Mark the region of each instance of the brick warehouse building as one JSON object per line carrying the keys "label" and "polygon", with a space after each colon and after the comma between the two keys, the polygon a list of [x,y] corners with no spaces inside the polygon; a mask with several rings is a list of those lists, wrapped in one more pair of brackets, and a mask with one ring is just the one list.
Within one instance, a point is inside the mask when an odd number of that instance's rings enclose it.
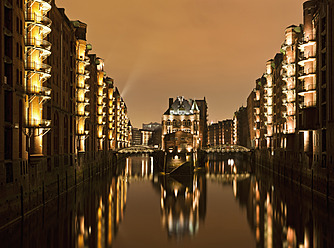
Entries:
{"label": "brick warehouse building", "polygon": [[282,43],[280,53],[276,54],[274,58],[267,61],[265,72],[261,78],[256,81],[256,86],[247,99],[247,114],[249,122],[249,130],[252,147],[259,151],[262,158],[267,156],[267,160],[272,162],[271,168],[278,173],[291,178],[295,181],[303,184],[326,196],[334,197],[334,165],[333,161],[334,149],[334,134],[333,125],[334,121],[333,42],[333,1],[314,0],[303,3],[303,25],[291,25],[285,29],[285,39]]}
{"label": "brick warehouse building", "polygon": [[96,173],[106,169],[110,164],[106,163],[115,149],[129,146],[131,139],[131,128],[126,105],[112,79],[105,74],[103,60],[94,54],[90,54],[92,47],[87,41],[86,36],[87,25],[79,21],[71,21],[66,15],[64,9],[57,8],[54,1],[47,0],[33,1],[17,1],[7,0],[0,2],[0,55],[2,59],[0,65],[0,103],[0,145],[0,226],[18,217],[49,200]]}

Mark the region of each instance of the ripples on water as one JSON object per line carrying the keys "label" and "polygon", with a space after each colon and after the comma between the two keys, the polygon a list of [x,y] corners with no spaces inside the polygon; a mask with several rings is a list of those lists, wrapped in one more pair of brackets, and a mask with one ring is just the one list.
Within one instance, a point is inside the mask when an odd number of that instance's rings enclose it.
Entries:
{"label": "ripples on water", "polygon": [[[333,212],[325,199],[318,198],[309,191],[295,185],[284,179],[277,178],[262,168],[251,168],[249,161],[225,157],[211,157],[201,164],[192,175],[179,175],[183,173],[165,176],[158,171],[158,166],[153,163],[153,158],[148,156],[128,157],[118,166],[116,172],[97,177],[62,196],[9,228],[0,232],[2,247],[333,247],[333,233],[334,227]],[[170,171],[178,163],[179,157],[169,159]]]}

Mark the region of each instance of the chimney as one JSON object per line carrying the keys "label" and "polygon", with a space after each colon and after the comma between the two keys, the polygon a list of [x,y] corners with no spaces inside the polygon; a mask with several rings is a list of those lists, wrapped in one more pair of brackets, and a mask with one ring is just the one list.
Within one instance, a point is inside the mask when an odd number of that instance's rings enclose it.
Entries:
{"label": "chimney", "polygon": [[169,98],[169,109],[173,103],[173,98]]}

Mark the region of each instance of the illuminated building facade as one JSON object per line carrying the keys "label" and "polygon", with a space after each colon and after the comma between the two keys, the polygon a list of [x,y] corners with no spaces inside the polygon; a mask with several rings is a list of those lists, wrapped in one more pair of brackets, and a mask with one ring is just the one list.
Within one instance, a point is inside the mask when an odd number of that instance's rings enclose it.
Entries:
{"label": "illuminated building facade", "polygon": [[217,123],[213,123],[208,126],[208,146],[217,146],[227,144],[233,144],[233,120],[231,120],[227,119],[227,120],[220,121]]}
{"label": "illuminated building facade", "polygon": [[265,98],[267,107],[266,110],[266,117],[265,124],[267,128],[265,136],[266,136],[266,138],[267,148],[271,149],[273,146],[273,127],[274,112],[273,110],[274,106],[274,102],[273,93],[274,95],[273,88],[274,84],[273,83],[273,61],[272,59],[267,61],[266,66],[266,71],[264,74],[265,79],[266,77],[265,92]]}
{"label": "illuminated building facade", "polygon": [[77,136],[76,145],[78,152],[85,152],[86,148],[85,143],[87,138],[89,134],[89,130],[86,129],[86,119],[89,118],[90,113],[88,112],[89,99],[86,94],[89,90],[90,85],[86,81],[90,76],[90,71],[86,70],[86,66],[89,65],[90,61],[89,57],[87,55],[87,48],[86,33],[87,25],[79,21],[73,21],[73,26],[75,27],[76,41],[76,50],[75,54],[76,62],[76,80],[75,84],[76,92],[76,132]]}
{"label": "illuminated building facade", "polygon": [[147,143],[149,146],[153,146],[157,148],[161,148],[162,127],[161,123],[153,122],[146,124],[143,123],[142,126],[142,130],[152,131],[151,132],[151,133]]}
{"label": "illuminated building facade", "polygon": [[123,148],[131,146],[132,130],[132,126],[128,116],[127,109],[127,107],[122,97],[121,96],[117,87],[115,87],[113,94],[113,100],[114,104],[113,108],[114,112],[113,116],[114,118],[113,129],[113,135],[112,133],[113,141],[113,145],[114,149]]}
{"label": "illuminated building facade", "polygon": [[254,98],[252,102],[252,109],[251,109],[253,121],[253,126],[249,132],[249,133],[254,132],[254,137],[251,143],[253,144],[255,148],[259,148],[263,147],[263,139],[265,135],[266,130],[264,124],[265,115],[264,110],[265,103],[264,92],[264,86],[266,82],[266,78],[262,77],[256,80],[256,86],[251,94],[255,97]]}
{"label": "illuminated building facade", "polygon": [[140,129],[136,128],[133,128],[132,133],[132,145],[141,145],[142,138],[141,137],[141,133]]}
{"label": "illuminated building facade", "polygon": [[87,25],[79,21],[70,21],[63,9],[56,6],[55,1],[47,0],[12,1],[7,0],[0,3],[0,57],[4,58],[0,64],[0,101],[4,103],[0,107],[0,180],[1,186],[0,217],[0,226],[28,212],[55,197],[81,181],[86,180],[104,168],[110,166],[110,159],[114,149],[130,146],[132,129],[127,113],[126,105],[120,94],[116,95],[114,83],[105,73],[103,60],[88,52],[93,48],[86,40]]}
{"label": "illuminated building facade", "polygon": [[43,118],[44,103],[51,98],[51,90],[45,86],[46,82],[51,76],[51,67],[46,60],[51,54],[50,50],[51,44],[46,40],[48,35],[51,31],[51,25],[52,21],[47,17],[47,13],[51,10],[51,6],[50,1],[25,1],[25,38],[26,42],[25,51],[25,88],[26,96],[25,107],[26,111],[25,118],[26,130],[28,138],[28,148],[30,157],[35,156],[39,157],[43,155],[43,135],[50,130],[51,120]]}
{"label": "illuminated building facade", "polygon": [[[195,100],[187,100],[182,96],[178,96],[174,102],[173,98],[169,98],[169,108],[164,114],[162,118],[162,150],[174,150],[178,152],[183,151],[188,151],[197,150],[200,146],[200,130],[199,126],[200,116],[200,111],[197,104]],[[168,140],[168,147],[166,145]],[[174,134],[178,132],[178,135]]]}
{"label": "illuminated building facade", "polygon": [[249,147],[254,148],[256,147],[255,140],[256,142],[255,136],[256,138],[256,129],[255,109],[255,105],[256,97],[255,99],[256,93],[253,89],[247,99],[247,113],[248,123],[249,135],[250,145]]}
{"label": "illuminated building facade", "polygon": [[252,147],[261,151],[262,157],[265,153],[269,160],[275,159],[287,163],[287,168],[279,167],[275,169],[280,173],[288,173],[288,176],[326,195],[330,195],[334,186],[329,178],[333,177],[327,170],[333,167],[333,157],[334,153],[333,136],[334,105],[333,94],[333,63],[332,59],[333,55],[333,1],[311,0],[303,3],[304,15],[303,24],[298,26],[292,25],[285,29],[285,39],[281,47],[281,51],[272,59],[267,61],[265,73],[261,79],[257,80],[256,87],[248,98],[247,104],[248,120],[254,120],[254,125],[249,124],[249,129]]}
{"label": "illuminated building facade", "polygon": [[106,117],[106,113],[105,109],[106,105],[106,84],[104,81],[105,72],[104,71],[104,62],[101,58],[97,58],[96,64],[97,68],[97,130],[98,146],[98,150],[103,150],[104,148],[105,140],[106,136],[105,131]]}
{"label": "illuminated building facade", "polygon": [[149,142],[152,137],[153,131],[149,130],[142,129],[140,130],[141,132],[141,136],[142,140],[141,144],[143,145],[147,145],[145,146],[149,145]]}
{"label": "illuminated building facade", "polygon": [[206,147],[208,142],[208,124],[207,126],[208,118],[208,108],[205,96],[203,100],[195,100],[200,111],[199,130],[199,146],[202,147]]}
{"label": "illuminated building facade", "polygon": [[26,117],[26,100],[25,93],[26,89],[25,70],[25,14],[24,1],[19,1],[18,4],[13,4],[13,1],[1,1],[0,4],[0,60],[0,114],[0,148],[1,184],[11,183],[15,181],[17,174],[24,175],[27,173],[28,159],[28,152],[26,148],[28,137],[25,133]]}

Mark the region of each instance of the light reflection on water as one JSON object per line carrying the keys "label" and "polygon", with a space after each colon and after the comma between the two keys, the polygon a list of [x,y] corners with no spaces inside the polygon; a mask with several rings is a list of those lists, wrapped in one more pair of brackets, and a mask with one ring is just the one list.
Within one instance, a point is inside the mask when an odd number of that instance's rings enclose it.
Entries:
{"label": "light reflection on water", "polygon": [[123,163],[117,167],[116,175],[110,175],[96,178],[93,182],[85,184],[74,191],[70,192],[18,223],[0,233],[0,237],[6,247],[179,247],[216,247],[220,246],[235,247],[330,247],[333,243],[333,216],[328,206],[318,202],[313,195],[300,188],[274,177],[261,169],[254,170],[248,161],[226,157],[211,157],[201,164],[192,175],[162,175],[153,163],[153,158],[148,156],[139,156],[126,158]]}

